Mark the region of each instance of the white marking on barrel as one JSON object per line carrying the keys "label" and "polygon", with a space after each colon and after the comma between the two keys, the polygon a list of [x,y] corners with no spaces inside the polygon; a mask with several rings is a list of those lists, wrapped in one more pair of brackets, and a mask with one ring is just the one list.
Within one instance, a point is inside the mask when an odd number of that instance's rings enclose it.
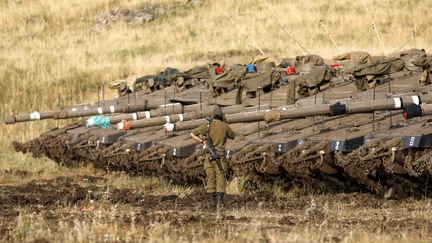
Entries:
{"label": "white marking on barrel", "polygon": [[184,118],[183,114],[179,114],[178,117],[179,115],[179,119],[181,122],[185,119]]}
{"label": "white marking on barrel", "polygon": [[41,119],[40,114],[40,113],[36,111],[30,114],[30,119],[33,120],[40,120]]}
{"label": "white marking on barrel", "polygon": [[133,120],[137,120],[138,116],[137,113],[133,113],[132,116]]}
{"label": "white marking on barrel", "polygon": [[87,127],[93,126],[94,124],[94,117],[92,117],[88,119],[87,122]]}
{"label": "white marking on barrel", "polygon": [[115,108],[112,104],[110,107],[110,112],[113,113],[115,112]]}
{"label": "white marking on barrel", "polygon": [[117,126],[119,130],[123,130],[124,128],[124,126],[123,121],[119,123],[118,122]]}
{"label": "white marking on barrel", "polygon": [[146,119],[151,118],[151,115],[149,111],[144,111],[145,118],[148,118]]}
{"label": "white marking on barrel", "polygon": [[98,114],[103,114],[103,110],[102,107],[99,107],[97,108]]}
{"label": "white marking on barrel", "polygon": [[400,109],[402,107],[402,103],[400,98],[394,98],[395,109]]}
{"label": "white marking on barrel", "polygon": [[412,100],[414,104],[419,105],[420,105],[420,101],[419,96],[412,96]]}
{"label": "white marking on barrel", "polygon": [[174,124],[172,123],[166,123],[165,125],[164,123],[164,128],[166,132],[172,132],[174,129]]}

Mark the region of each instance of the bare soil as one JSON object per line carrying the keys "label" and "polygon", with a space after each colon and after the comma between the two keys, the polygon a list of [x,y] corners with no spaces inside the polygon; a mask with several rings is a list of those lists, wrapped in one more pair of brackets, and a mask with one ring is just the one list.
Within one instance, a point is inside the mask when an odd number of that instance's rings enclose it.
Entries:
{"label": "bare soil", "polygon": [[[221,212],[208,205],[206,192],[200,187],[194,188],[192,194],[182,197],[175,195],[155,195],[151,191],[147,192],[101,186],[106,179],[97,177],[78,177],[59,177],[49,180],[35,180],[19,185],[0,185],[0,234],[7,240],[13,240],[11,234],[16,226],[20,213],[35,213],[41,215],[52,233],[57,231],[59,223],[71,224],[75,221],[85,220],[98,212],[106,212],[103,217],[127,229],[132,225],[145,231],[157,224],[166,226],[176,230],[166,234],[181,235],[182,239],[193,240],[196,229],[224,229],[229,228],[229,235],[225,236],[230,239],[233,234],[239,234],[245,230],[259,229],[262,233],[257,240],[268,240],[267,232],[290,232],[305,227],[322,230],[326,229],[339,235],[321,240],[340,242],[352,229],[392,234],[396,232],[415,232],[419,230],[429,233],[432,228],[428,206],[429,202],[421,199],[385,200],[373,195],[360,193],[311,195],[291,194],[278,197],[267,191],[258,191],[242,195],[226,195],[225,206]],[[114,218],[109,212],[113,207],[118,208],[121,213],[116,213]],[[203,239],[210,236],[204,230],[202,235]]]}

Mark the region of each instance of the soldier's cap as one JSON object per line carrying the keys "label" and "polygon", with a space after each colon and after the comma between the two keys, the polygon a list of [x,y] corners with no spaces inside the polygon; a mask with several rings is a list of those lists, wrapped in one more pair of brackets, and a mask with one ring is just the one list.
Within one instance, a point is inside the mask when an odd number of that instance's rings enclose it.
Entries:
{"label": "soldier's cap", "polygon": [[218,106],[214,108],[213,113],[213,117],[216,118],[217,118],[217,117],[222,119],[223,118],[223,114],[222,109]]}

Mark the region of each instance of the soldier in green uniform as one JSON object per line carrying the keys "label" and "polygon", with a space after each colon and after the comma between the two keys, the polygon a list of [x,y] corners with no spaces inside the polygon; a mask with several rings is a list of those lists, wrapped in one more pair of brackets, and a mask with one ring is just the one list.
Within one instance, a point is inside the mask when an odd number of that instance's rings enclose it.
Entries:
{"label": "soldier in green uniform", "polygon": [[[229,125],[223,122],[223,114],[220,108],[216,108],[213,114],[213,119],[208,119],[206,123],[203,124],[191,132],[191,137],[198,142],[203,144],[204,146],[208,146],[207,141],[202,137],[210,138],[213,144],[214,150],[219,156],[219,160],[223,171],[226,171],[225,156],[225,146],[227,138],[234,139],[235,135]],[[210,155],[206,153],[205,157],[204,168],[207,180],[206,190],[208,194],[210,202],[213,206],[216,203],[218,207],[222,207],[226,184],[224,173],[219,168],[216,160],[211,160]]]}

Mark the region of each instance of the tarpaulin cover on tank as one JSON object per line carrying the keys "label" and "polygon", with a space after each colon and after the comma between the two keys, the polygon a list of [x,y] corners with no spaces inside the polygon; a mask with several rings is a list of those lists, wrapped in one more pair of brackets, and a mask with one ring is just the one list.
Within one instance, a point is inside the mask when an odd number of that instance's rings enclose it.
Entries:
{"label": "tarpaulin cover on tank", "polygon": [[306,55],[304,56],[297,56],[295,60],[294,66],[297,71],[302,72],[308,72],[314,66],[319,66],[324,64],[324,59],[321,57],[317,55]]}
{"label": "tarpaulin cover on tank", "polygon": [[401,71],[404,69],[404,62],[402,59],[398,58],[386,58],[386,59],[373,62],[373,63],[368,64],[364,64],[358,65],[350,69],[348,72],[352,74],[356,77],[359,77],[369,75],[384,75],[389,73],[393,73]]}
{"label": "tarpaulin cover on tank", "polygon": [[246,74],[241,81],[241,83],[244,88],[247,92],[251,92],[259,90],[271,85],[272,72],[270,71],[266,71],[268,72],[264,72],[248,73]]}
{"label": "tarpaulin cover on tank", "polygon": [[333,57],[334,60],[341,61],[346,60],[350,62],[351,63],[363,64],[367,64],[372,63],[372,59],[369,53],[367,52],[359,51],[355,51],[353,52],[349,52],[338,55]]}
{"label": "tarpaulin cover on tank", "polygon": [[226,88],[230,88],[234,86],[234,84],[244,76],[246,72],[246,70],[245,66],[242,66],[238,65],[236,66],[232,66],[224,71],[224,72],[220,74],[213,77],[209,82],[210,86],[215,88],[219,87]]}
{"label": "tarpaulin cover on tank", "polygon": [[305,74],[299,76],[294,79],[295,84],[298,85],[302,85],[311,88],[316,86],[321,83],[325,81],[330,81],[334,76],[334,75],[329,67],[325,66],[321,66],[319,67],[315,67],[311,69],[310,73]]}
{"label": "tarpaulin cover on tank", "polygon": [[415,64],[413,65],[420,67],[424,69],[432,67],[432,55],[428,55],[428,56],[420,58],[419,58],[411,63]]}
{"label": "tarpaulin cover on tank", "polygon": [[428,55],[426,55],[426,51],[423,49],[411,49],[406,51],[400,52],[394,55],[394,57],[399,58],[400,58],[404,61],[405,65],[405,69],[406,68],[409,70],[415,71],[419,71],[419,68],[414,64],[412,63],[422,58],[424,58]]}
{"label": "tarpaulin cover on tank", "polygon": [[134,86],[139,85],[139,84],[148,82],[151,78],[152,79],[154,80],[154,84],[149,85],[150,87],[155,86],[164,86],[168,84],[172,84],[180,74],[180,73],[177,69],[169,67],[168,67],[162,72],[161,72],[157,75],[147,75],[139,78],[135,80]]}
{"label": "tarpaulin cover on tank", "polygon": [[226,58],[220,62],[222,68],[223,66],[225,69],[229,67],[234,66],[241,64],[245,65],[246,64],[251,63],[254,61],[254,57],[250,56],[233,56],[235,57],[230,57]]}
{"label": "tarpaulin cover on tank", "polygon": [[211,77],[210,68],[206,66],[198,66],[184,72],[181,76],[182,76],[187,79],[191,78],[202,79],[210,79]]}
{"label": "tarpaulin cover on tank", "polygon": [[431,78],[432,64],[432,56],[428,55],[428,56],[420,58],[412,62],[413,64],[414,65],[423,69],[423,72],[421,78],[420,77],[420,82],[427,84],[429,84],[432,82]]}

